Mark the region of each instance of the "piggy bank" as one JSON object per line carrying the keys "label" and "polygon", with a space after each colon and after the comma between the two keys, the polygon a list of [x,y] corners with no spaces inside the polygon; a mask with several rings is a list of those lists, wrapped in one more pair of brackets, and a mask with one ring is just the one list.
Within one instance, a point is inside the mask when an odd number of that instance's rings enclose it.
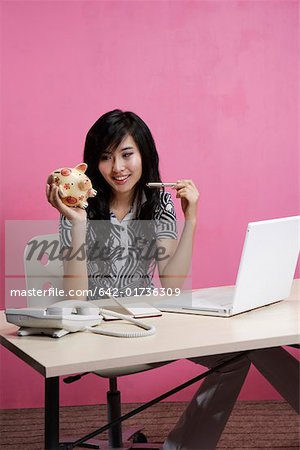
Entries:
{"label": "piggy bank", "polygon": [[93,189],[91,181],[85,174],[88,164],[82,163],[73,168],[66,168],[66,167],[53,171],[48,178],[48,183],[55,183],[59,189],[59,195],[63,203],[68,206],[77,207],[84,209],[88,206],[87,198],[94,197],[97,193],[97,191]]}

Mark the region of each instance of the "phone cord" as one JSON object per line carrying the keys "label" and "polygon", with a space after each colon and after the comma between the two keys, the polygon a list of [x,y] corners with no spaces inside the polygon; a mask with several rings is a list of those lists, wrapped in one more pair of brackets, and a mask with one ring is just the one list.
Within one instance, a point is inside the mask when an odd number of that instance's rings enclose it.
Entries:
{"label": "phone cord", "polygon": [[152,335],[156,333],[156,329],[154,325],[149,325],[136,319],[126,315],[103,309],[100,309],[99,313],[103,315],[107,314],[108,315],[125,320],[134,324],[139,327],[144,329],[146,331],[138,332],[121,332],[105,330],[100,328],[92,327],[86,327],[86,331],[87,330],[93,333],[105,335],[110,336],[120,337],[133,338],[140,337],[144,337]]}

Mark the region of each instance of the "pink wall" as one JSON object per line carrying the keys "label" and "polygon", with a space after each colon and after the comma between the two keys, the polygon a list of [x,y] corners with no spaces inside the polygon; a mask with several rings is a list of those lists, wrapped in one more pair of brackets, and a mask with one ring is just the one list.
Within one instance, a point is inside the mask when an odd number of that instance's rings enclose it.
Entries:
{"label": "pink wall", "polygon": [[[5,200],[3,219],[55,219],[57,214],[45,201],[44,186],[47,174],[56,167],[81,162],[85,132],[103,112],[117,107],[135,111],[145,119],[155,136],[161,159],[163,179],[193,178],[201,192],[199,219],[193,268],[193,287],[234,283],[247,221],[298,214],[299,200],[297,191],[298,169],[297,165],[298,135],[298,13],[299,3],[295,1],[148,1],[96,1],[56,2],[6,1],[2,3],[2,127],[1,131],[2,157],[2,195]],[[30,407],[42,405],[43,397],[42,377],[2,348],[1,407]],[[176,362],[176,368],[164,367],[157,371],[121,379],[125,401],[138,401],[150,397],[198,372],[198,367],[188,362]],[[76,385],[62,388],[62,404],[96,403],[104,400],[105,382],[90,376]],[[272,388],[253,369],[241,394],[242,399],[279,398]],[[182,400],[190,398],[194,387],[175,397]],[[4,239],[4,226],[1,220],[1,244]],[[156,376],[160,377],[159,382],[151,383]]]}

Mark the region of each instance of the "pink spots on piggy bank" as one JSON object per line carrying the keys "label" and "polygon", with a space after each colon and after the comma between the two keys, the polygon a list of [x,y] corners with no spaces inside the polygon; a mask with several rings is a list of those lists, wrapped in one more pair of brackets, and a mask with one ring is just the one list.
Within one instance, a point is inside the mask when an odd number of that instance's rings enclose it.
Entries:
{"label": "pink spots on piggy bank", "polygon": [[93,189],[91,181],[85,174],[87,168],[87,164],[82,163],[73,168],[64,168],[58,169],[52,172],[50,176],[55,184],[59,187],[59,194],[62,201],[68,206],[84,208],[88,207],[87,198],[94,197],[97,193],[97,191]]}
{"label": "pink spots on piggy bank", "polygon": [[74,197],[69,196],[65,198],[66,202],[67,203],[72,206],[76,205],[78,200]]}

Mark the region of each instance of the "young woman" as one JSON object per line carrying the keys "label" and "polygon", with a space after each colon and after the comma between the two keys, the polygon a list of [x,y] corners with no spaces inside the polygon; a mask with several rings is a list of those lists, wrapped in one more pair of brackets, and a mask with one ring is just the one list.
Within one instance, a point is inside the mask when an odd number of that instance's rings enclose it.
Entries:
{"label": "young woman", "polygon": [[[73,248],[74,253],[84,246],[87,236],[87,250],[91,255],[91,250],[98,246],[98,253],[106,257],[84,259],[74,258],[64,262],[65,276],[65,292],[87,291],[96,292],[89,299],[99,297],[99,293],[114,288],[114,294],[121,296],[125,294],[143,293],[142,289],[153,288],[153,273],[157,264],[162,287],[171,288],[180,288],[189,271],[192,253],[192,246],[196,222],[197,206],[199,194],[192,180],[178,180],[175,187],[176,197],[180,198],[185,218],[185,223],[180,240],[177,243],[176,220],[173,202],[169,193],[147,187],[147,182],[160,182],[158,163],[159,159],[153,138],[147,125],[134,113],[115,110],[100,117],[87,134],[84,153],[84,160],[88,165],[87,173],[99,195],[90,200],[87,211],[77,208],[69,208],[63,204],[58,194],[58,188],[54,184],[47,186],[47,195],[51,204],[59,210],[64,218],[61,223],[62,246]],[[161,254],[161,258],[146,258],[145,252],[140,258],[141,246],[148,247],[149,253],[154,241]],[[134,219],[139,219],[140,233],[133,233],[132,227],[137,226]],[[86,222],[89,218],[88,231],[86,235]]]}
{"label": "young woman", "polygon": [[[153,290],[153,272],[157,265],[162,288],[180,289],[188,273],[191,261],[199,194],[193,181],[188,179],[178,180],[175,185],[176,197],[180,198],[185,220],[180,239],[177,239],[176,217],[173,203],[169,193],[147,187],[147,182],[161,182],[158,165],[159,159],[151,132],[143,120],[133,113],[115,110],[102,115],[91,128],[87,134],[83,159],[88,165],[87,173],[98,193],[95,198],[90,199],[87,211],[77,208],[69,208],[61,202],[56,184],[47,184],[47,199],[61,214],[61,239],[63,248],[72,248],[74,255],[85,249],[81,258],[70,258],[64,261],[65,279],[65,292],[91,290],[87,300],[95,298],[109,289],[115,289],[114,294],[121,296],[137,293],[139,289]],[[299,411],[298,362],[280,347],[241,354],[241,358],[206,378],[193,399],[164,444],[164,450],[189,450],[214,449],[225,426],[252,362],[295,409]],[[227,355],[193,358],[193,362],[212,368],[234,355]],[[153,248],[153,241],[158,252],[145,253],[145,249]]]}

